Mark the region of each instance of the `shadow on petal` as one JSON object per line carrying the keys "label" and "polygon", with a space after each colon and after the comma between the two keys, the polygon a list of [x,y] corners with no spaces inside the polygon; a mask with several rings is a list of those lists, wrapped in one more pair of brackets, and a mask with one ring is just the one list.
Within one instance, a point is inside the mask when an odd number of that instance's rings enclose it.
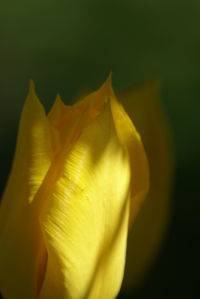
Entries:
{"label": "shadow on petal", "polygon": [[127,291],[135,287],[143,281],[158,253],[164,240],[169,224],[172,212],[172,207],[171,196],[173,177],[173,155],[171,134],[166,115],[159,98],[159,86],[156,81],[152,81],[134,88],[131,88],[119,94],[119,98],[131,118],[134,122],[137,129],[141,136],[148,159],[150,170],[150,188],[149,193],[141,208],[129,233],[128,242],[127,257],[125,273],[123,284],[123,289]]}

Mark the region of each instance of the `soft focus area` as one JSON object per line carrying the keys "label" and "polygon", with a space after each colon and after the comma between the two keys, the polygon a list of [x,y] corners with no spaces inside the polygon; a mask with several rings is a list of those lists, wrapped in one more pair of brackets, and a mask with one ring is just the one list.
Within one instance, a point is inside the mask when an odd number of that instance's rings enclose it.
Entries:
{"label": "soft focus area", "polygon": [[9,0],[1,3],[0,16],[0,130],[1,143],[0,150],[0,190],[2,194],[11,165],[15,146],[19,118],[27,93],[30,79],[34,80],[37,93],[48,112],[58,91],[66,103],[71,103],[82,95],[96,89],[103,83],[111,70],[114,90],[119,91],[152,79],[158,80],[161,87],[161,99],[170,123],[174,145],[175,171],[172,215],[166,239],[152,268],[142,283],[136,288],[128,293],[122,290],[117,298],[152,299],[199,298],[200,238],[199,198],[200,136],[199,116],[200,112],[200,0],[176,0],[76,0],[72,1],[66,0],[55,1],[39,0],[32,1],[18,0]]}

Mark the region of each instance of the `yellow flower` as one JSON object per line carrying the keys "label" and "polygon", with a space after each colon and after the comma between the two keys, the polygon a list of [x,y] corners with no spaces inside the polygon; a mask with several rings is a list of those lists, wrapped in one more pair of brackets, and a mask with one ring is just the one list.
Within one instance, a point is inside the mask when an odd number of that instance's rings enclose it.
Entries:
{"label": "yellow flower", "polygon": [[25,103],[20,122],[15,156],[11,172],[1,204],[0,211],[0,291],[5,299],[110,299],[115,298],[120,288],[123,276],[125,260],[127,235],[129,219],[134,216],[148,189],[149,181],[148,164],[140,137],[124,110],[117,100],[108,79],[99,90],[91,94],[73,106],[65,106],[58,96],[52,109],[47,117],[35,93],[32,83]]}

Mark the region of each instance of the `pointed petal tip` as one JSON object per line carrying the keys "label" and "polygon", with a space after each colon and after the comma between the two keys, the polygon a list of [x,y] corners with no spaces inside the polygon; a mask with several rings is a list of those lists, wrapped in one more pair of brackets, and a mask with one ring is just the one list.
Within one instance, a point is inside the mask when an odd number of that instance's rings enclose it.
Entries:
{"label": "pointed petal tip", "polygon": [[52,124],[57,123],[58,120],[61,116],[65,110],[66,108],[66,106],[61,97],[59,93],[57,93],[54,101],[53,105],[48,114],[48,118]]}
{"label": "pointed petal tip", "polygon": [[112,81],[112,73],[111,70],[107,78],[102,85],[100,89],[101,90],[108,95],[109,95],[113,94]]}
{"label": "pointed petal tip", "polygon": [[33,101],[35,102],[37,100],[40,102],[37,96],[35,89],[35,85],[33,80],[31,78],[29,82],[29,87],[27,96],[26,100],[33,102]]}
{"label": "pointed petal tip", "polygon": [[110,91],[111,88],[112,90],[112,71],[110,71],[110,72],[105,82],[105,83]]}
{"label": "pointed petal tip", "polygon": [[56,96],[54,103],[53,107],[54,106],[59,107],[60,110],[61,108],[61,110],[65,108],[65,106],[66,106],[61,97],[59,93],[57,93]]}
{"label": "pointed petal tip", "polygon": [[[41,109],[41,107],[44,111],[45,110],[43,105],[38,97],[36,92],[35,89],[35,85],[33,80],[31,79],[30,78],[29,84],[28,95],[27,93],[26,101],[25,101],[29,107],[29,109]],[[29,106],[30,105],[32,106]],[[30,108],[31,107],[33,108]]]}
{"label": "pointed petal tip", "polygon": [[56,94],[55,102],[57,102],[61,104],[61,103],[64,104],[59,93]]}
{"label": "pointed petal tip", "polygon": [[111,70],[108,76],[107,81],[107,83],[108,81],[111,86],[112,86],[112,72]]}
{"label": "pointed petal tip", "polygon": [[29,87],[29,93],[35,93],[35,85],[33,80],[31,79],[30,78]]}

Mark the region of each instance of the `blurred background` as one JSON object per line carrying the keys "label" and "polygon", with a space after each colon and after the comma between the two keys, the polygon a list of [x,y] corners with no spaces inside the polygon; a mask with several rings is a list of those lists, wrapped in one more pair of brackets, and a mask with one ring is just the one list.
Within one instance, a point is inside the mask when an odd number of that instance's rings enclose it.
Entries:
{"label": "blurred background", "polygon": [[0,133],[1,140],[0,153],[0,190],[2,194],[10,168],[15,146],[17,129],[20,115],[27,92],[30,78],[35,81],[37,93],[48,112],[58,91],[66,103],[72,102],[81,93],[97,89],[112,69],[114,88],[119,91],[146,80],[157,78],[162,84],[161,94],[164,107],[169,120],[173,135],[175,152],[175,177],[173,197],[173,213],[166,239],[152,268],[145,280],[135,289],[127,293],[121,292],[118,298],[133,298],[137,299],[148,298],[200,298],[199,286],[200,282],[199,272],[200,266],[200,198],[199,194],[200,138],[200,126],[199,122],[200,114],[200,0],[194,0],[106,0],[76,0],[72,1],[66,0],[37,0],[33,1],[17,0],[8,0],[1,3],[0,16]]}

